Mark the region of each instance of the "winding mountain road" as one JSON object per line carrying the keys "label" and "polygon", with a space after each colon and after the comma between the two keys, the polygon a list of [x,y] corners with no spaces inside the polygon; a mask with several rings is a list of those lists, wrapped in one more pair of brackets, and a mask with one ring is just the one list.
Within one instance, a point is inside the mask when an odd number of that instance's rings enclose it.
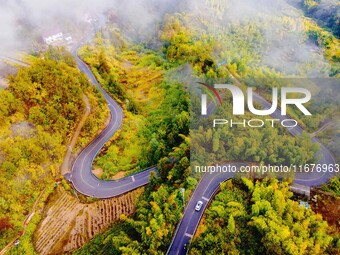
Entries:
{"label": "winding mountain road", "polygon": [[[216,192],[218,191],[220,183],[232,178],[236,174],[228,172],[216,173],[212,174],[206,173],[202,178],[192,195],[184,212],[184,214],[176,230],[176,232],[169,248],[167,254],[172,255],[181,255],[187,252],[186,247],[188,246],[191,239],[194,235],[201,219],[207,206]],[[333,176],[337,174],[336,172],[329,172],[319,173],[316,171],[308,173],[296,173],[293,183],[304,185],[309,187],[321,185],[329,180]],[[337,163],[330,151],[315,138],[313,137],[311,142],[319,144],[320,148],[316,156],[319,158],[317,164],[324,164],[333,165]],[[263,98],[257,94],[254,94],[254,98],[256,102],[261,103],[263,107],[268,109],[271,105]],[[287,129],[294,136],[302,135],[303,129],[299,126],[295,126],[297,127]],[[281,120],[286,119],[281,115],[279,110],[276,110],[270,117]],[[204,202],[200,211],[195,211],[196,202],[200,200],[200,201]],[[245,163],[236,163],[230,162],[229,165],[237,166],[238,171],[242,165],[243,166],[248,165]]]}
{"label": "winding mountain road", "polygon": [[82,194],[93,197],[100,198],[109,198],[120,195],[147,184],[149,181],[149,176],[151,171],[158,171],[154,166],[143,171],[117,180],[99,180],[92,172],[92,168],[93,160],[104,145],[115,133],[121,127],[123,116],[123,111],[116,101],[110,97],[106,91],[99,84],[89,67],[81,60],[77,54],[78,49],[85,43],[93,37],[94,32],[92,32],[74,47],[71,52],[75,58],[79,69],[87,76],[92,84],[97,87],[106,99],[110,113],[110,121],[106,127],[79,155],[73,164],[71,174],[66,177],[71,181],[75,189]]}
{"label": "winding mountain road", "polygon": [[[108,198],[123,194],[139,187],[145,185],[149,182],[149,176],[151,171],[158,172],[156,167],[149,168],[144,171],[123,178],[118,180],[108,181],[98,179],[91,171],[93,160],[104,145],[121,126],[123,117],[123,111],[116,101],[109,96],[99,84],[88,66],[78,57],[77,52],[78,48],[89,40],[93,36],[93,32],[73,48],[72,53],[75,56],[78,67],[101,92],[107,101],[111,116],[110,121],[106,128],[83,150],[75,161],[73,165],[71,174],[66,177],[70,180],[77,191],[85,195],[98,198]],[[201,179],[190,199],[185,209],[184,214],[177,228],[171,244],[168,251],[169,255],[178,254],[186,254],[186,246],[195,233],[204,211],[219,187],[220,183],[233,177],[235,173],[217,173],[215,174],[205,174]],[[294,182],[311,187],[319,185],[326,182],[335,173],[327,172],[322,174],[315,172],[313,173],[297,173]],[[335,160],[329,150],[322,145],[317,139],[313,137],[312,141],[321,145],[318,154],[320,164],[336,164]],[[288,130],[293,136],[302,135],[302,128],[298,126]],[[265,107],[270,107],[270,105],[265,99],[258,95],[254,94],[256,101],[260,103]],[[201,211],[195,211],[195,206],[198,200],[204,201]],[[270,116],[277,119],[283,119],[279,111],[276,111]],[[230,164],[239,168],[246,164],[230,162]]]}

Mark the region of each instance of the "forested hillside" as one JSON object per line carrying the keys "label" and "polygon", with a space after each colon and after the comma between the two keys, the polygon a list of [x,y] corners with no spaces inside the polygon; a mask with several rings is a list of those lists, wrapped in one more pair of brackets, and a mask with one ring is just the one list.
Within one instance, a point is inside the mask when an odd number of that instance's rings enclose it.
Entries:
{"label": "forested hillside", "polygon": [[[34,202],[44,189],[44,200],[48,193],[52,191],[54,182],[59,176],[59,167],[62,161],[68,141],[77,123],[84,111],[85,104],[83,98],[85,93],[93,104],[91,117],[97,121],[90,124],[88,129],[82,134],[89,138],[94,135],[104,122],[106,113],[101,95],[89,83],[86,77],[78,71],[74,65],[74,60],[68,55],[60,55],[59,62],[52,58],[57,54],[46,54],[45,59],[36,59],[26,68],[21,68],[16,75],[9,77],[9,88],[0,91],[0,100],[2,104],[0,111],[0,177],[2,187],[0,193],[0,247],[2,247],[22,230],[24,220],[28,215]],[[73,60],[70,64],[66,59]]]}
{"label": "forested hillside", "polygon": [[339,2],[330,0],[317,1],[313,0],[303,0],[305,1],[300,1],[298,6],[304,10],[307,16],[317,20],[321,26],[324,26],[330,29],[337,38],[340,38],[340,6]]}
{"label": "forested hillside", "polygon": [[338,254],[340,251],[340,236],[332,237],[334,233],[322,219],[321,215],[316,215],[311,209],[307,209],[291,199],[292,195],[286,182],[280,183],[274,179],[270,180],[266,179],[262,181],[254,181],[247,179],[228,180],[227,182],[221,184],[221,191],[217,196],[206,213],[206,217],[199,227],[199,233],[198,237],[194,239],[189,254],[290,254],[294,255],[303,254]]}
{"label": "forested hillside", "polygon": [[[130,217],[120,213],[119,221],[103,234],[97,228],[84,236],[75,231],[66,234],[71,237],[75,232],[83,244],[87,238],[94,238],[79,250],[71,251],[75,254],[165,254],[188,201],[200,178],[190,166],[226,162],[248,162],[253,165],[260,164],[284,165],[314,163],[318,160],[315,155],[319,148],[312,140],[310,134],[315,134],[338,158],[340,145],[339,118],[339,93],[314,80],[311,86],[314,97],[305,105],[313,112],[312,116],[304,116],[297,108],[289,107],[288,113],[306,131],[300,136],[292,136],[285,127],[267,125],[261,128],[225,127],[212,128],[212,119],[217,116],[238,121],[254,116],[246,108],[244,116],[232,115],[231,94],[222,93],[223,107],[216,106],[213,114],[205,118],[200,115],[201,100],[194,92],[209,92],[196,82],[232,84],[244,91],[249,86],[270,102],[273,88],[293,86],[292,79],[321,78],[325,80],[340,77],[339,5],[310,0],[303,1],[233,0],[190,0],[184,1],[153,3],[144,18],[138,6],[122,18],[117,10],[126,11],[123,2],[118,9],[106,9],[101,14],[106,17],[85,17],[92,30],[103,24],[93,38],[78,51],[79,55],[90,68],[100,84],[122,107],[124,115],[122,126],[98,154],[93,163],[97,177],[105,180],[123,177],[154,165],[158,165],[158,175],[151,173],[150,181],[129,211]],[[68,191],[72,190],[60,174],[59,169],[70,139],[85,110],[84,96],[89,100],[91,111],[80,134],[74,153],[88,144],[102,127],[108,116],[108,107],[103,97],[77,68],[75,60],[65,48],[50,47],[46,52],[30,56],[31,64],[9,77],[9,87],[0,91],[0,178],[2,187],[0,191],[0,249],[22,233],[25,218],[29,216],[34,203],[39,196],[38,211],[33,215],[18,249],[11,249],[12,254],[34,254],[32,235],[36,231],[35,247],[46,252],[54,249],[54,245],[45,234],[52,228],[59,234],[54,237],[60,244],[65,230],[71,231],[74,218],[85,217],[76,207],[95,207],[105,216],[109,207],[105,203],[100,207],[94,203],[90,206],[78,203],[75,197],[69,202],[65,192],[60,201],[69,205],[72,217],[64,219],[65,212],[50,200],[53,212],[68,224],[57,230],[58,220],[48,218],[49,208],[45,208],[45,228],[40,232],[35,230],[41,219],[41,212],[58,179]],[[340,254],[340,234],[326,223],[319,214],[299,206],[289,189],[289,184],[295,174],[289,173],[279,182],[275,179],[252,180],[245,178],[236,178],[221,184],[220,190],[208,208],[189,249],[189,254]],[[339,178],[333,178],[322,190],[339,195]],[[92,202],[96,199],[81,197],[81,201]],[[323,130],[327,123],[333,123],[330,129]],[[269,116],[255,116],[262,121]],[[67,251],[79,246],[70,244]],[[171,6],[168,11],[162,4]]]}
{"label": "forested hillside", "polygon": [[164,61],[160,53],[147,49],[140,45],[134,45],[125,41],[117,28],[110,27],[102,33],[98,33],[96,38],[92,44],[83,48],[81,54],[86,62],[91,66],[98,79],[103,86],[121,105],[124,111],[124,120],[121,131],[116,134],[111,141],[111,145],[104,148],[95,162],[95,166],[103,169],[102,178],[111,178],[119,172],[127,173],[145,168],[151,165],[157,164],[158,160],[169,153],[173,147],[177,146],[184,140],[180,135],[188,136],[189,116],[189,102],[188,94],[184,92],[181,84],[171,79],[163,79],[165,74]]}
{"label": "forested hillside", "polygon": [[[290,57],[295,66],[288,70],[289,63],[277,67],[269,66],[275,61],[264,58],[263,47],[267,49],[270,56],[272,50],[266,36],[266,29],[270,29],[271,21],[283,28],[282,37],[290,33],[291,28],[302,26],[303,19],[274,18],[267,20],[248,20],[241,22],[230,22],[225,28],[213,22],[218,15],[208,18],[210,9],[194,13],[180,13],[165,16],[160,25],[159,38],[161,46],[155,49],[154,44],[143,44],[125,39],[118,31],[100,34],[96,41],[83,49],[82,55],[104,86],[123,106],[128,123],[130,118],[137,118],[145,120],[139,129],[141,135],[136,143],[142,152],[136,165],[158,163],[160,177],[152,176],[150,183],[137,207],[135,215],[130,218],[123,218],[108,231],[98,235],[83,248],[74,252],[76,254],[165,254],[182,212],[181,189],[185,187],[185,199],[188,199],[197,181],[192,175],[189,164],[190,148],[198,151],[197,158],[191,158],[193,164],[200,159],[215,163],[221,160],[238,160],[276,164],[315,162],[314,154],[318,148],[311,143],[310,135],[305,134],[301,137],[294,138],[283,128],[264,128],[260,130],[234,129],[207,129],[203,126],[192,125],[196,128],[189,138],[184,136],[189,132],[187,123],[189,91],[196,81],[214,82],[217,78],[222,82],[231,82],[230,73],[248,85],[256,79],[261,81],[264,96],[283,77],[290,75],[294,77],[311,75],[318,65],[319,75],[329,76],[330,65],[324,60],[321,49],[309,59],[296,60],[294,55],[286,54],[282,58]],[[295,254],[300,251],[320,254],[326,250],[330,253],[336,251],[338,239],[321,218],[312,211],[301,208],[292,199],[286,183],[279,184],[275,181],[266,181],[257,183],[244,179],[252,190],[247,190],[247,185],[238,183],[231,191],[225,183],[221,196],[228,192],[228,199],[218,200],[219,206],[218,211],[225,214],[217,214],[220,218],[210,220],[198,233],[203,235],[193,243],[192,254],[203,254],[210,249],[217,254],[232,251],[237,254],[248,251],[252,254],[291,252]],[[108,154],[102,153],[96,162],[109,176],[117,172],[109,167],[121,163],[119,159],[126,144],[124,139],[127,130],[131,129],[131,124],[122,124],[124,128],[107,150]],[[280,221],[280,229],[272,229],[277,232],[288,229],[296,219],[297,233],[301,230],[299,223],[304,227],[304,236],[299,238],[287,232],[284,240],[273,240],[274,236],[266,226]],[[285,210],[294,213],[290,218],[285,214],[269,220],[264,225],[261,220],[267,211],[271,215],[275,213],[278,201],[282,202],[281,212]],[[153,105],[153,92],[141,100],[140,91],[145,85],[151,92],[161,88],[158,109],[146,105]],[[147,85],[142,83],[156,68],[162,75]],[[230,105],[225,99],[225,110],[220,109],[219,114],[231,118]],[[249,245],[242,250],[240,242],[245,240],[254,233],[260,238],[251,237]],[[320,115],[315,116],[316,123],[311,130],[318,127],[324,112],[320,111]],[[302,35],[301,40],[309,40],[305,30],[297,30]],[[191,96],[191,107],[199,107],[199,102],[195,102]],[[222,9],[223,4],[212,4],[212,8]],[[228,211],[236,212],[230,217],[224,218]],[[237,215],[243,215],[241,228]],[[230,237],[226,235],[230,229],[235,234]],[[256,203],[257,211],[251,209],[252,203]],[[215,236],[208,231],[219,231]],[[275,250],[274,245],[280,245],[280,250]],[[304,124],[305,119],[295,116]],[[141,71],[138,76],[132,69]],[[125,169],[131,168],[130,160]],[[197,118],[190,116],[194,123]],[[201,242],[206,246],[198,246]]]}

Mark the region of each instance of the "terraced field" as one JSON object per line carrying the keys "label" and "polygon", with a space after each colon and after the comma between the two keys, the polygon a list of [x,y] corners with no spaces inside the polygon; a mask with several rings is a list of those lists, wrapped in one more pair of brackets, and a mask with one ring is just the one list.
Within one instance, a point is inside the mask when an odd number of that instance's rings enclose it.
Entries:
{"label": "terraced field", "polygon": [[34,242],[36,250],[39,254],[59,254],[79,248],[96,234],[108,228],[111,224],[119,219],[121,214],[128,215],[132,214],[135,209],[135,200],[141,193],[141,188],[114,198],[99,201],[89,204],[80,203],[76,198],[72,196],[61,188],[58,188],[58,192],[57,197],[52,206],[46,209],[43,215],[43,219],[36,232],[34,238]]}

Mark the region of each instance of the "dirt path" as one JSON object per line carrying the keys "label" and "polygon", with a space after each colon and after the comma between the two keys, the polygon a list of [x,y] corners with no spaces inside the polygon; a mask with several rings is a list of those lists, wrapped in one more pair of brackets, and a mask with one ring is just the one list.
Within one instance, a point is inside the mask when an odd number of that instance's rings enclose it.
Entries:
{"label": "dirt path", "polygon": [[[70,158],[72,154],[72,148],[74,147],[81,130],[86,120],[90,113],[91,109],[88,99],[86,95],[85,94],[83,99],[86,105],[86,107],[85,112],[77,126],[76,131],[75,131],[69,144],[67,150],[63,163],[61,167],[61,174],[63,175],[69,171],[70,159]],[[0,251],[0,255],[4,255],[9,249],[13,247],[15,240],[16,240],[21,237],[25,233],[27,225],[35,213],[35,210],[41,196],[46,189],[46,187],[40,194],[34,204],[30,214],[27,216],[23,223],[23,230],[21,234],[20,234],[14,239],[6,246]]]}
{"label": "dirt path", "polygon": [[333,123],[334,122],[327,122],[327,123],[323,125],[320,129],[311,134],[312,138],[313,137],[325,130],[329,128]]}
{"label": "dirt path", "polygon": [[80,133],[83,126],[84,126],[85,122],[91,111],[91,108],[88,99],[86,95],[85,94],[83,99],[86,105],[86,107],[85,112],[80,121],[76,129],[68,146],[67,149],[61,168],[61,174],[64,175],[70,170],[70,159],[72,154],[72,150],[74,147],[76,143],[78,137]]}
{"label": "dirt path", "polygon": [[42,191],[41,191],[32,208],[31,212],[25,219],[23,223],[23,231],[5,247],[1,250],[0,255],[4,255],[9,249],[13,247],[15,240],[19,239],[20,237],[24,235],[26,230],[27,226],[35,213],[36,208],[41,197],[44,192],[45,192],[46,188]]}

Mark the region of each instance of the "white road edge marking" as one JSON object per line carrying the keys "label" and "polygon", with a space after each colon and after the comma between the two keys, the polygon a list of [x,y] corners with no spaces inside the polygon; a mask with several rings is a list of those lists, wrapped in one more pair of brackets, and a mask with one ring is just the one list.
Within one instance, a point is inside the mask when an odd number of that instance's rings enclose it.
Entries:
{"label": "white road edge marking", "polygon": [[209,199],[203,196],[202,195],[202,199],[208,202],[209,202]]}

